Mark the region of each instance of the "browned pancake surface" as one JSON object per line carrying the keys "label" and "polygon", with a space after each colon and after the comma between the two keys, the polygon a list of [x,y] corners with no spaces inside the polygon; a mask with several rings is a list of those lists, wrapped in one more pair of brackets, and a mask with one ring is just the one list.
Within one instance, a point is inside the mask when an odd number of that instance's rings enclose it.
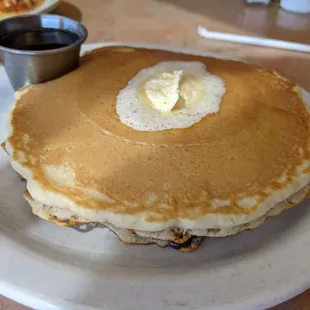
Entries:
{"label": "browned pancake surface", "polygon": [[[296,168],[304,160],[309,159],[308,146],[309,131],[307,110],[294,89],[295,85],[282,79],[271,71],[243,63],[162,51],[114,47],[107,47],[95,51],[83,57],[80,68],[61,78],[48,83],[32,87],[17,103],[12,115],[12,124],[15,131],[10,141],[15,150],[20,150],[29,155],[24,165],[33,171],[35,179],[40,181],[45,188],[68,196],[78,205],[99,210],[107,210],[117,213],[134,214],[143,210],[148,212],[147,221],[163,221],[177,217],[193,219],[207,213],[244,214],[255,212],[255,208],[242,208],[234,202],[239,198],[255,195],[262,201],[269,190],[285,187],[296,173]],[[225,82],[227,91],[222,100],[219,113],[208,115],[201,121],[190,128],[155,132],[138,132],[121,123],[115,109],[117,95],[140,70],[169,60],[199,61],[206,64],[208,71],[221,77]],[[42,169],[48,165],[58,166],[65,163],[75,170],[77,188],[51,184]],[[109,203],[85,194],[81,188],[91,188],[112,198],[117,202]],[[215,209],[210,203],[213,199],[230,201],[229,205]],[[287,174],[285,183],[277,181],[283,174]],[[29,136],[26,143],[22,142],[25,134]],[[133,203],[124,207],[124,200]],[[156,199],[146,202],[150,195]]]}

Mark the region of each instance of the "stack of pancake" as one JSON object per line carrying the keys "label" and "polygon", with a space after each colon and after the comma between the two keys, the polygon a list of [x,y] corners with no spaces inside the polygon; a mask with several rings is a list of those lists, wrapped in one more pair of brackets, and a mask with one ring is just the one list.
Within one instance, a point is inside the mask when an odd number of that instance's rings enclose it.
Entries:
{"label": "stack of pancake", "polygon": [[[12,166],[26,181],[25,197],[35,215],[63,226],[72,226],[87,223],[99,223],[109,228],[124,242],[132,244],[148,244],[155,243],[162,247],[169,245],[182,251],[194,251],[204,237],[222,237],[234,235],[244,230],[257,228],[270,216],[277,215],[305,199],[309,191],[310,171],[309,144],[309,114],[295,84],[282,78],[273,71],[239,62],[164,51],[126,47],[107,47],[90,52],[81,58],[81,64],[78,69],[60,78],[43,84],[30,86],[20,91],[10,114],[10,134],[5,144]],[[153,131],[136,130],[122,122],[116,109],[117,99],[130,80],[143,70],[163,62],[198,62],[204,64],[209,72],[224,81],[226,90],[221,99],[219,111],[207,115],[190,127]]]}

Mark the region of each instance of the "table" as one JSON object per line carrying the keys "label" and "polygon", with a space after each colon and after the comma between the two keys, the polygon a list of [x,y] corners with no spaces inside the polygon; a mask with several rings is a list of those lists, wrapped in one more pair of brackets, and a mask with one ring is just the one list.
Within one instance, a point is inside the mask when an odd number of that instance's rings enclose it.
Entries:
{"label": "table", "polygon": [[[310,54],[248,46],[226,43],[203,39],[198,36],[196,30],[197,25],[202,25],[212,30],[268,37],[310,44],[310,15],[299,15],[286,12],[280,9],[277,3],[269,7],[243,5],[244,1],[238,0],[103,0],[65,0],[54,12],[80,21],[88,28],[89,32],[88,42],[112,41],[135,42],[140,41],[169,45],[184,46],[243,58],[247,60],[276,70],[281,74],[293,80],[301,86],[310,91]],[[299,296],[283,304],[273,308],[272,310],[310,310],[310,289]],[[0,296],[0,309],[7,310],[26,310],[27,308]]]}

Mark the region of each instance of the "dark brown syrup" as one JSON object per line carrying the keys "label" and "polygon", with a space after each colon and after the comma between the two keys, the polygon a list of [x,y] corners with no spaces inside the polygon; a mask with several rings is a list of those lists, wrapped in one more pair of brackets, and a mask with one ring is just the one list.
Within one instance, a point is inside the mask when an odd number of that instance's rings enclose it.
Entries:
{"label": "dark brown syrup", "polygon": [[12,32],[0,38],[0,45],[5,47],[19,50],[36,51],[49,50],[61,48],[68,46],[75,43],[79,40],[79,36],[76,34],[68,31],[57,29],[42,29],[44,30],[24,31]]}

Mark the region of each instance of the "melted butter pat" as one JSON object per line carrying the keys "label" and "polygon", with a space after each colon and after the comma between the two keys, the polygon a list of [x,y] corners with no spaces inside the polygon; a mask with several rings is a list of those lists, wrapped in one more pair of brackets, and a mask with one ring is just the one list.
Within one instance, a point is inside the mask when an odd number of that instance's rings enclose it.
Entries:
{"label": "melted butter pat", "polygon": [[203,63],[191,61],[165,61],[141,70],[130,80],[125,88],[121,89],[117,97],[116,110],[121,122],[131,128],[138,131],[159,131],[171,129],[178,129],[190,127],[207,115],[219,112],[222,98],[226,91],[225,82],[218,76],[211,74]]}
{"label": "melted butter pat", "polygon": [[184,77],[181,82],[180,87],[180,97],[183,99],[185,108],[188,108],[200,102],[203,98],[207,88],[206,84],[201,78],[192,76],[184,76]]}
{"label": "melted butter pat", "polygon": [[180,81],[183,75],[183,70],[176,71],[171,72],[173,73],[168,72],[164,72],[155,76],[150,79],[145,83],[144,88],[146,96],[153,106],[156,109],[163,112],[170,112],[176,104],[179,99],[179,87]]}
{"label": "melted butter pat", "polygon": [[198,77],[184,75],[183,70],[176,70],[172,72],[164,72],[154,76],[146,81],[142,86],[142,90],[147,100],[151,103],[152,107],[161,112],[170,112],[173,110],[188,108],[198,102],[202,99],[206,90],[206,84]]}

